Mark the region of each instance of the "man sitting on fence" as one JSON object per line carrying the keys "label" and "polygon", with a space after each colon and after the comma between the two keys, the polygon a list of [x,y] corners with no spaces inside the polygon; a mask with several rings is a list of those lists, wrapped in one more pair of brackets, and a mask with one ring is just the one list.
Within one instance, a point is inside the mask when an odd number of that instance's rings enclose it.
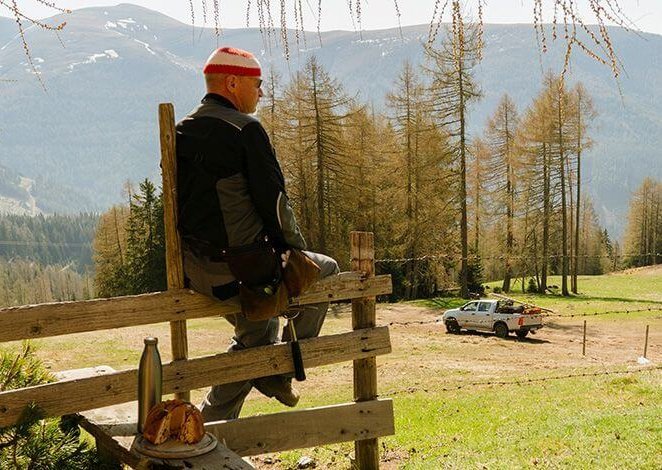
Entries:
{"label": "man sitting on fence", "polygon": [[[231,269],[231,252],[244,252],[254,246],[268,244],[287,263],[290,248],[304,250],[306,245],[285,192],[284,178],[267,134],[259,121],[252,116],[262,95],[260,64],[252,53],[224,46],[213,52],[203,68],[207,91],[199,106],[177,124],[176,148],[177,152],[179,227],[183,242],[185,278],[190,288],[223,301],[237,298],[240,286],[236,269]],[[214,386],[203,401],[202,412],[206,421],[237,418],[246,397],[253,386],[268,397],[274,397],[287,406],[296,406],[300,394],[291,386],[291,377],[282,375]],[[244,312],[226,318],[234,325],[235,333],[230,352],[277,342],[279,325],[278,317],[259,321],[249,321]],[[327,303],[307,306],[294,321],[298,339],[313,337],[319,334],[328,307]],[[305,251],[306,255],[320,267],[320,278],[338,273],[337,262],[328,256]],[[289,331],[283,331],[282,340],[289,341]]]}

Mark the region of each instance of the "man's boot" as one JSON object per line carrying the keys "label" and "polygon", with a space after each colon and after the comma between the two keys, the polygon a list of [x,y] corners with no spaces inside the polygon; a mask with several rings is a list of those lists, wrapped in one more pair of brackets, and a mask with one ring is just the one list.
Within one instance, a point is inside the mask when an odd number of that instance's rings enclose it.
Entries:
{"label": "man's boot", "polygon": [[255,388],[267,397],[273,397],[283,404],[289,407],[294,407],[299,402],[300,396],[298,391],[292,387],[292,378],[279,375],[277,376],[272,376],[259,378],[252,381]]}

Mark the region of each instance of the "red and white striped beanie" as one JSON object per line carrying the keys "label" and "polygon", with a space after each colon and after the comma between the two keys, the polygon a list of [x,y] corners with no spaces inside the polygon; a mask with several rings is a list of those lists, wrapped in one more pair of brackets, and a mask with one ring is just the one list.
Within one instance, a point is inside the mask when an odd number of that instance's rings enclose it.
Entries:
{"label": "red and white striped beanie", "polygon": [[242,76],[261,77],[261,65],[252,53],[239,49],[231,47],[223,47],[216,50],[210,55],[205,64],[203,71],[204,74],[220,74],[222,73]]}

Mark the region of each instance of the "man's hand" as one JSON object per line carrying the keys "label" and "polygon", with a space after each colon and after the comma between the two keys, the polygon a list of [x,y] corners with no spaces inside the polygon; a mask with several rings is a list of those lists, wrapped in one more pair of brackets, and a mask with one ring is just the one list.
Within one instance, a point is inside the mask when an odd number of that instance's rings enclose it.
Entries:
{"label": "man's hand", "polygon": [[288,262],[291,252],[291,250],[286,250],[285,252],[281,253],[281,265],[283,269],[285,268]]}

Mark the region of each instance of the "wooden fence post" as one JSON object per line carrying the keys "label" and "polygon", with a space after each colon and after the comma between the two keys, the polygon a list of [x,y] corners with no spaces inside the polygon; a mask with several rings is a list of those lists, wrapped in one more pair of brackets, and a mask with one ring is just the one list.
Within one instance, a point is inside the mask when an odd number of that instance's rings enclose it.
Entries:
{"label": "wooden fence post", "polygon": [[[179,289],[184,288],[184,278],[181,240],[177,228],[177,171],[175,149],[175,131],[174,108],[171,103],[161,103],[159,107],[159,117],[162,178],[166,255],[167,289]],[[187,359],[188,355],[187,326],[185,320],[170,322],[171,340],[171,348],[173,360]],[[183,400],[190,401],[190,391],[181,391],[176,393],[176,397]]]}
{"label": "wooden fence post", "polygon": [[649,325],[646,326],[645,341],[643,355],[644,358],[647,358],[648,336],[649,338]]}
{"label": "wooden fence post", "polygon": [[[374,277],[374,235],[370,232],[355,232],[350,232],[350,246],[351,270],[364,272],[366,277]],[[356,402],[372,400],[377,399],[377,378],[376,357],[354,360],[353,366],[354,374],[354,398]],[[376,297],[366,297],[352,300],[352,326],[354,330],[375,327],[376,321]],[[356,466],[361,470],[371,470],[379,468],[379,455],[378,440],[374,438],[363,440],[355,441],[355,452]]]}
{"label": "wooden fence post", "polygon": [[583,338],[582,355],[585,356],[586,348],[586,336],[587,326],[587,322],[588,321],[584,320],[583,329]]}

